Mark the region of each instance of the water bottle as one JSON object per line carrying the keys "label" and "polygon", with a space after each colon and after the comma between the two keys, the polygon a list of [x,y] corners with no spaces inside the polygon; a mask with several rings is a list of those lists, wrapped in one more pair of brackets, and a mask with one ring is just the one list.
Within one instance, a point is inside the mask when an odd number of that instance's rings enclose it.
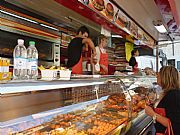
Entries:
{"label": "water bottle", "polygon": [[13,78],[16,80],[23,80],[27,79],[27,70],[26,66],[27,62],[27,51],[25,46],[24,45],[24,40],[20,39],[18,39],[18,44],[14,49],[13,55],[14,59],[14,65],[13,74]]}
{"label": "water bottle", "polygon": [[28,78],[31,80],[36,80],[38,76],[38,52],[35,46],[35,42],[34,41],[30,41],[29,43],[29,47],[27,49],[27,62],[28,60],[27,64],[27,68]]}

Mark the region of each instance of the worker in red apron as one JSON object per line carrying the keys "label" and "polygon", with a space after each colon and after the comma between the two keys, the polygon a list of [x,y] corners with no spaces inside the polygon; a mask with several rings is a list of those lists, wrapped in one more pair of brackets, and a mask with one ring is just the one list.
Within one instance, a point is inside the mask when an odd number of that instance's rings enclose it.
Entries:
{"label": "worker in red apron", "polygon": [[98,38],[98,46],[96,46],[96,50],[97,56],[96,55],[97,61],[97,63],[95,65],[95,72],[98,73],[105,75],[108,75],[108,54],[105,48],[107,45],[107,41],[108,41],[106,36],[102,35],[101,34]]}
{"label": "worker in red apron", "polygon": [[133,49],[135,50],[132,50],[131,55],[131,57],[129,61],[129,66],[132,66],[134,74],[135,73],[139,72],[138,71],[138,62],[137,62],[135,57],[138,56],[139,56],[139,51],[137,49]]}
{"label": "worker in red apron", "polygon": [[88,45],[92,50],[93,56],[97,55],[96,54],[96,51],[94,45],[94,44],[90,38],[88,38],[89,34],[89,29],[88,31],[87,27],[83,26],[79,28],[77,32],[77,36],[73,39],[71,41],[68,47],[68,57],[67,68],[72,68],[72,73],[75,74],[82,74],[82,49],[85,44],[87,49]]}

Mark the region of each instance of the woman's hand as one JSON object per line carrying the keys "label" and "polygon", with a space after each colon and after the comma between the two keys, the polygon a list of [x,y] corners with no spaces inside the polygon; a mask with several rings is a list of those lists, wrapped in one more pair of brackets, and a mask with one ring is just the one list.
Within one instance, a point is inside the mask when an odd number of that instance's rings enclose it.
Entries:
{"label": "woman's hand", "polygon": [[146,106],[145,109],[145,113],[150,116],[152,117],[156,114],[153,109],[149,106]]}

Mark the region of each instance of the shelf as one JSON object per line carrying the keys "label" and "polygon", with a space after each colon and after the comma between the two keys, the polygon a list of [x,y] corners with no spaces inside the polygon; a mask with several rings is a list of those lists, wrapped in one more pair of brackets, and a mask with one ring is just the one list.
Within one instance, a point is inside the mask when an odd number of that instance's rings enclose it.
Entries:
{"label": "shelf", "polygon": [[97,79],[81,80],[73,79],[75,80],[67,81],[43,81],[25,82],[10,82],[7,84],[1,84],[0,95],[8,94],[19,93],[25,92],[38,91],[48,90],[64,88],[77,87],[88,86],[104,84],[104,83],[106,79]]}

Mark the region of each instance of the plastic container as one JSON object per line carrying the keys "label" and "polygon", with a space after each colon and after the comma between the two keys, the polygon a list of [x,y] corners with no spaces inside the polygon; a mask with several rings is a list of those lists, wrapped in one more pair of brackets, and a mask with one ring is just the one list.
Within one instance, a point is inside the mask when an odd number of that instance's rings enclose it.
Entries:
{"label": "plastic container", "polygon": [[69,70],[61,70],[59,71],[60,75],[60,79],[58,80],[70,80],[71,75],[71,71]]}
{"label": "plastic container", "polygon": [[41,80],[56,80],[58,77],[58,70],[54,70],[46,69],[45,70],[41,70]]}

